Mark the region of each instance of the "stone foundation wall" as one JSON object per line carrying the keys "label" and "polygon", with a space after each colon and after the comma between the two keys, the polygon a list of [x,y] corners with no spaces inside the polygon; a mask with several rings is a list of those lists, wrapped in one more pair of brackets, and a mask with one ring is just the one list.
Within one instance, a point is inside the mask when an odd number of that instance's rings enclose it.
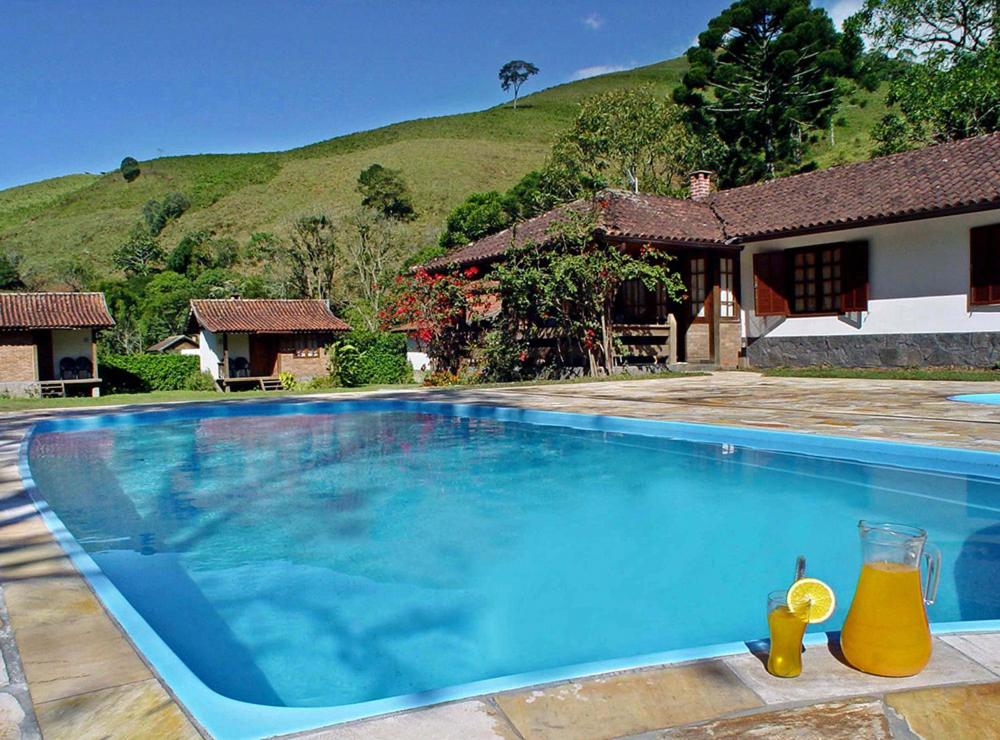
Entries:
{"label": "stone foundation wall", "polygon": [[1000,359],[1000,332],[978,332],[974,333],[922,334],[899,334],[844,336],[763,337],[751,341],[747,350],[748,363],[754,367],[797,367],[822,365],[844,367],[874,368],[879,367],[938,367],[942,366],[993,367]]}

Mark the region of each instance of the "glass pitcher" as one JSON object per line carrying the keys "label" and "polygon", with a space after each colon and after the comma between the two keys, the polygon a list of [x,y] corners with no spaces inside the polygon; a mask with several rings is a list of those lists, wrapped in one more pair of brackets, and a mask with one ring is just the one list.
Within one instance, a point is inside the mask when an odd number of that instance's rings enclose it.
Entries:
{"label": "glass pitcher", "polygon": [[[844,655],[849,664],[863,672],[883,676],[909,676],[918,673],[928,662],[931,652],[931,640],[925,606],[934,603],[940,572],[941,553],[935,546],[927,544],[927,532],[911,526],[860,521],[859,529],[862,546],[863,564],[855,594],[842,630],[841,644]],[[925,569],[923,581],[920,572],[921,561]]]}

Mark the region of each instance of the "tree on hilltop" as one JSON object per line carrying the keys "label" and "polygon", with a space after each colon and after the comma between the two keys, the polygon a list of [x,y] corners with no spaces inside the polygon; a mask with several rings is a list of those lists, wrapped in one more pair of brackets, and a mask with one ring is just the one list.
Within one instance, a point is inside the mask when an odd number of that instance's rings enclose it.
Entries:
{"label": "tree on hilltop", "polygon": [[507,91],[513,87],[513,106],[516,110],[517,105],[519,90],[521,86],[529,77],[538,73],[539,69],[532,63],[521,60],[512,60],[501,67],[498,76],[503,90]]}

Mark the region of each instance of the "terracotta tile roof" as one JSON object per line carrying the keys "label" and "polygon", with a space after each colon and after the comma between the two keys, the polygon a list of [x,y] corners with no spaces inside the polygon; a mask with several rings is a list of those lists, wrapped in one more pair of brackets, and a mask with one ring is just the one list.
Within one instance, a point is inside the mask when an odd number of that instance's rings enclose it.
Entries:
{"label": "terracotta tile roof", "polygon": [[597,229],[613,237],[673,243],[722,244],[725,238],[719,221],[707,204],[694,201],[606,189],[588,200],[578,200],[547,212],[465,246],[427,263],[425,268],[460,267],[487,261],[499,257],[513,244],[521,245],[527,242],[544,242],[553,223],[565,219],[567,212],[584,213],[589,207],[597,210]]}
{"label": "terracotta tile roof", "polygon": [[172,335],[148,347],[146,351],[150,353],[164,352],[169,349],[181,343],[187,342],[196,347],[199,345],[199,338],[196,336],[189,336],[183,335]]}
{"label": "terracotta tile roof", "polygon": [[350,331],[350,326],[333,314],[326,300],[316,299],[286,300],[282,299],[203,299],[191,301],[191,316],[188,324],[202,327],[212,332],[283,333]]}
{"label": "terracotta tile roof", "polygon": [[53,292],[49,293],[0,293],[0,329],[15,329],[20,330],[39,329],[107,328],[114,325],[114,321],[109,313],[103,293],[80,293]]}
{"label": "terracotta tile roof", "polygon": [[722,220],[727,235],[750,241],[755,238],[830,230],[875,222],[904,220],[1000,206],[1000,132],[856,163],[717,192],[707,200]]}
{"label": "terracotta tile roof", "polygon": [[592,201],[576,201],[460,248],[427,264],[428,269],[460,267],[499,258],[512,242],[543,241],[549,226],[568,210],[601,207],[599,226],[608,236],[674,244],[720,245],[793,234],[821,232],[869,224],[905,220],[1000,207],[1000,132],[861,162],[716,192],[704,201],[682,200],[661,196],[613,191],[600,192]]}

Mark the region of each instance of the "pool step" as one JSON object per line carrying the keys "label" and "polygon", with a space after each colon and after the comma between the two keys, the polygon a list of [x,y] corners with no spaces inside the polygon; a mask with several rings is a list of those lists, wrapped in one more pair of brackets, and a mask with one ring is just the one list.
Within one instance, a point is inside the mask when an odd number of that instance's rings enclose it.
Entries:
{"label": "pool step", "polygon": [[276,378],[260,378],[260,389],[264,391],[278,391],[282,390],[282,385],[280,379]]}

